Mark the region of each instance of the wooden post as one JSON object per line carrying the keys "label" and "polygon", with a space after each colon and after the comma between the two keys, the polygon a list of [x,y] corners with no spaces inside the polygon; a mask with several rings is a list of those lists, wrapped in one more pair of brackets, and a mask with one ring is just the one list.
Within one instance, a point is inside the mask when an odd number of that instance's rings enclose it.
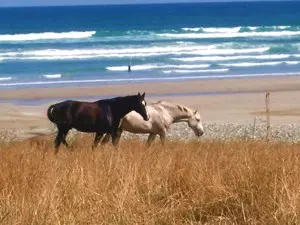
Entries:
{"label": "wooden post", "polygon": [[252,134],[252,138],[255,138],[256,124],[257,117],[254,117],[253,129]]}
{"label": "wooden post", "polygon": [[269,107],[270,99],[270,93],[268,92],[267,91],[265,99],[266,107],[266,115],[267,131],[266,140],[269,141],[270,139],[271,134],[270,125],[270,105]]}

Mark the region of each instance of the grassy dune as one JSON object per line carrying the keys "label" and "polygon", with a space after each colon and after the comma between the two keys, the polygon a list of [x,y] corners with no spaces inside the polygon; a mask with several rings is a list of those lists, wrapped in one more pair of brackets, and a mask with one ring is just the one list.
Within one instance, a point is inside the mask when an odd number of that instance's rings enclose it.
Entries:
{"label": "grassy dune", "polygon": [[52,139],[34,139],[0,145],[0,224],[123,224],[155,224],[159,225],[180,224],[300,224],[300,146],[283,143],[270,144],[263,142],[242,141],[168,142],[163,150],[159,144],[145,150],[143,143],[137,140],[123,141],[118,151],[109,146],[92,151],[90,148],[92,137],[85,137],[74,142],[72,151],[62,148],[57,156],[53,155]]}

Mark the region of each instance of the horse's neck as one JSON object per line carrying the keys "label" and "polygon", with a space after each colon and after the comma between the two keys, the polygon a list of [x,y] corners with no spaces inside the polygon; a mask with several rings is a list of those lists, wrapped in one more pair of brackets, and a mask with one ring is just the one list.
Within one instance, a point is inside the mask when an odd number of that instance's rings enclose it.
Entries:
{"label": "horse's neck", "polygon": [[121,100],[119,101],[114,102],[112,106],[113,108],[113,112],[115,116],[119,119],[120,119],[130,112],[134,110],[134,108],[130,102],[126,102]]}
{"label": "horse's neck", "polygon": [[179,105],[169,105],[164,107],[168,110],[169,114],[172,118],[172,122],[175,123],[184,121],[188,121],[188,120],[192,115],[193,114],[192,110],[187,107]]}

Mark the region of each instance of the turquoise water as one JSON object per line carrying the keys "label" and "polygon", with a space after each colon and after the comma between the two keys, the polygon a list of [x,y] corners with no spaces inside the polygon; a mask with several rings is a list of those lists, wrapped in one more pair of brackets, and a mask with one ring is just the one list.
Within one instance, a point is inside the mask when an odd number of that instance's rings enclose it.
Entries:
{"label": "turquoise water", "polygon": [[[106,84],[157,81],[168,81],[214,78],[228,78],[232,77],[294,75],[300,73],[300,2],[295,1],[287,2],[278,2],[209,3],[100,6],[52,7],[6,8],[0,8],[0,88],[22,88]],[[127,72],[129,63],[133,72]]]}

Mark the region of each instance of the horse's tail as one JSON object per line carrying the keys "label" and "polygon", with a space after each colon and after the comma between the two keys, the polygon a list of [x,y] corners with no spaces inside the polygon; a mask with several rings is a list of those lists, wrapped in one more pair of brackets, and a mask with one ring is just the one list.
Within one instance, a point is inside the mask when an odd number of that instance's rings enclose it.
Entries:
{"label": "horse's tail", "polygon": [[53,113],[53,112],[55,105],[50,105],[47,111],[47,116],[50,121],[54,123],[56,123]]}

